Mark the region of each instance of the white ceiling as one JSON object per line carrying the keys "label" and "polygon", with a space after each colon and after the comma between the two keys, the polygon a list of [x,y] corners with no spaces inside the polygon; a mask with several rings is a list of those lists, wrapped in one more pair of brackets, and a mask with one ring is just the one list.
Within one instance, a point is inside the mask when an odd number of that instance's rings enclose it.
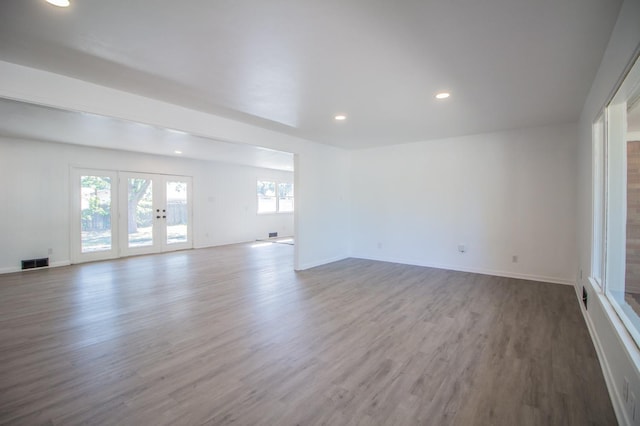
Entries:
{"label": "white ceiling", "polygon": [[[237,144],[200,137],[178,131],[92,114],[67,111],[15,101],[0,98],[0,135],[4,136],[115,149],[147,153],[158,155],[214,161],[280,170],[293,171],[293,154],[244,144]],[[182,153],[176,154],[176,150]]]}
{"label": "white ceiling", "polygon": [[[166,0],[73,0],[70,9],[55,8],[40,0],[1,0],[0,5],[0,59],[66,75],[228,117],[320,142],[348,148],[357,148],[577,121],[621,5],[621,0],[225,0],[170,1]],[[443,89],[452,91],[452,98],[437,102],[432,95]],[[349,118],[340,124],[332,120],[336,113],[346,113]]]}

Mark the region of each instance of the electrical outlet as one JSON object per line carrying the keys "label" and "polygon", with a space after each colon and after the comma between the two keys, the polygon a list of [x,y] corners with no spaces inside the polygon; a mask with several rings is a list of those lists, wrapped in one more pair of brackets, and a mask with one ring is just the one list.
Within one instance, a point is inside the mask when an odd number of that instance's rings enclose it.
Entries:
{"label": "electrical outlet", "polygon": [[466,251],[466,246],[463,244],[459,244],[458,247],[458,251],[461,253],[465,253]]}
{"label": "electrical outlet", "polygon": [[513,255],[512,258],[512,263],[518,263],[518,255]]}
{"label": "electrical outlet", "polygon": [[382,243],[380,242],[377,243],[377,248],[380,249],[382,248]]}
{"label": "electrical outlet", "polygon": [[51,255],[53,253],[53,249],[52,248],[48,248],[48,255]]}

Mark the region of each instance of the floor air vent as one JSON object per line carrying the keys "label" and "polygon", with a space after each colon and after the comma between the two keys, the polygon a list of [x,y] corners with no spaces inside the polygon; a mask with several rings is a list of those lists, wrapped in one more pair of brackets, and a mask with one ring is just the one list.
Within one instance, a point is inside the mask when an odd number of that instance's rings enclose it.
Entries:
{"label": "floor air vent", "polygon": [[36,259],[22,260],[21,263],[22,267],[21,270],[45,267],[49,266],[49,258],[38,258],[40,259]]}

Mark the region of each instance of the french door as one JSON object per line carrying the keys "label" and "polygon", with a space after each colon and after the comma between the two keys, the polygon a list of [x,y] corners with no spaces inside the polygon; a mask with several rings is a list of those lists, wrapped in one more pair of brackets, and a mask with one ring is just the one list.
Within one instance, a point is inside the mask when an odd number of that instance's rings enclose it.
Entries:
{"label": "french door", "polygon": [[71,255],[73,262],[81,262],[119,257],[119,248],[117,236],[118,224],[118,173],[114,171],[102,170],[72,169],[70,174],[71,178],[71,210],[72,214]]}
{"label": "french door", "polygon": [[191,187],[191,177],[132,173],[120,173],[120,185],[121,225],[120,230],[121,252],[125,256],[130,255],[154,253],[188,248],[192,248],[190,219],[191,215],[191,208],[189,192]]}
{"label": "french door", "polygon": [[180,176],[81,169],[72,169],[72,201],[71,206],[74,225],[71,237],[72,241],[72,258],[74,262],[108,259],[117,257],[161,252],[188,248],[192,248],[192,209],[191,192],[192,182],[190,177]]}

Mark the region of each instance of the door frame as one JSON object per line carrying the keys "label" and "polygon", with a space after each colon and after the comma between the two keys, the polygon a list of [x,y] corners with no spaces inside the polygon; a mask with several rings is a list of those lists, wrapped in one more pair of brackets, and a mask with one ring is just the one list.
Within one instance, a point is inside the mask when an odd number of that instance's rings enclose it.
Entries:
{"label": "door frame", "polygon": [[158,229],[159,221],[155,219],[155,213],[152,211],[152,223],[153,228],[152,233],[152,244],[147,246],[129,247],[128,220],[128,181],[130,178],[137,179],[151,179],[152,185],[152,210],[156,208],[156,202],[157,183],[153,179],[154,175],[150,173],[134,172],[119,172],[119,182],[118,195],[121,207],[119,214],[120,221],[119,246],[120,256],[125,257],[138,255],[160,253],[161,249],[158,240]]}
{"label": "door frame", "polygon": [[[72,263],[79,263],[139,255],[190,249],[194,247],[193,236],[193,177],[182,175],[134,172],[75,166],[71,166],[69,174],[70,178],[70,207],[71,211],[70,242],[70,257]],[[81,208],[81,185],[80,176],[102,176],[111,178],[111,250],[82,253]],[[148,177],[154,179],[152,190],[158,192],[153,195],[154,222],[153,237],[155,243],[151,246],[128,248],[128,241],[127,223],[128,195],[127,180],[130,177]],[[161,230],[155,217],[155,210],[166,208],[166,183],[173,181],[187,181],[187,242],[168,244],[166,231]],[[155,194],[163,196],[164,200],[160,200]]]}
{"label": "door frame", "polygon": [[[119,176],[117,171],[101,169],[71,167],[70,174],[70,181],[71,191],[70,204],[72,224],[70,228],[70,239],[71,259],[72,263],[78,263],[101,260],[113,259],[119,257],[119,240],[118,236],[119,214],[118,198]],[[110,220],[111,224],[111,249],[84,253],[82,251],[81,210],[81,185],[80,176],[98,176],[109,177],[111,180],[111,216]]]}
{"label": "door frame", "polygon": [[167,182],[182,181],[186,182],[188,190],[187,191],[187,241],[182,243],[167,243],[167,233],[164,236],[161,247],[161,251],[165,252],[189,249],[193,248],[194,244],[193,239],[193,178],[190,176],[166,174],[161,176],[163,177],[163,189],[165,197],[165,205],[168,205],[167,194]]}
{"label": "door frame", "polygon": [[[120,219],[120,233],[119,237],[120,245],[120,253],[122,257],[137,255],[150,254],[180,250],[193,248],[192,230],[193,226],[192,219],[192,194],[193,188],[192,177],[188,176],[152,173],[128,172],[119,172],[119,197],[122,208],[119,215]],[[128,178],[152,179],[152,201],[153,229],[152,233],[153,243],[147,246],[135,247],[129,247],[128,224]],[[167,194],[166,188],[167,182],[174,181],[186,181],[188,186],[187,197],[188,220],[187,225],[187,242],[167,244],[166,210],[167,206],[166,200]]]}

